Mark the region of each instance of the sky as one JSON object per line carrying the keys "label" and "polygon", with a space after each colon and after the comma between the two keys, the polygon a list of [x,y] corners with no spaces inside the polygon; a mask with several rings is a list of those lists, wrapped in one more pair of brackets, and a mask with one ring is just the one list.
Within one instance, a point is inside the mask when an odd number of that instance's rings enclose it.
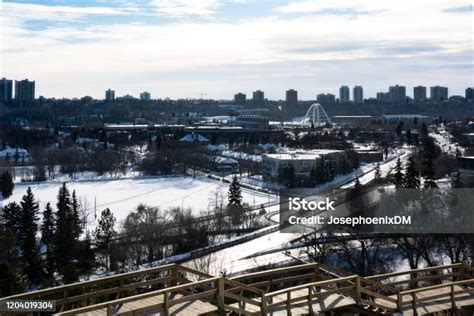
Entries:
{"label": "sky", "polygon": [[254,90],[261,89],[269,99],[284,99],[286,89],[298,89],[299,99],[312,100],[319,93],[337,93],[340,85],[363,85],[365,97],[375,96],[377,91],[387,91],[389,85],[406,85],[408,95],[412,95],[414,85],[443,85],[449,87],[449,94],[463,94],[466,87],[473,86],[474,26],[471,0],[181,0],[4,0],[1,4],[0,76],[18,80],[26,78],[36,81],[36,95],[55,98],[91,96],[102,99],[107,88],[115,89],[117,96],[128,94],[138,96],[141,91],[149,91],[153,98],[196,98],[231,99],[236,92],[245,92],[249,98]]}

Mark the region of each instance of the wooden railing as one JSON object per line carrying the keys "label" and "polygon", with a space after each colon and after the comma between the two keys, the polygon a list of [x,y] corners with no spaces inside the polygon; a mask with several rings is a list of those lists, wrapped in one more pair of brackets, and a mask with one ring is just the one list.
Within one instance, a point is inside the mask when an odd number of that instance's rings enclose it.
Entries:
{"label": "wooden railing", "polygon": [[[347,298],[348,303],[391,312],[401,311],[411,306],[416,314],[418,304],[431,300],[442,298],[450,299],[454,308],[456,295],[474,292],[473,271],[471,267],[461,264],[433,267],[366,277],[351,275],[344,271],[318,263],[313,263],[252,273],[230,279],[216,277],[176,264],[134,272],[121,274],[97,280],[88,281],[9,297],[6,299],[55,299],[61,315],[72,315],[99,310],[108,315],[123,315],[159,309],[168,314],[170,308],[178,304],[200,300],[211,304],[221,311],[230,311],[244,315],[266,314],[278,310],[286,310],[289,315],[294,304],[306,302],[311,314],[313,310],[313,304],[320,298],[336,295]],[[435,293],[430,291],[449,287],[449,291]],[[153,298],[154,303],[137,303],[148,298]],[[408,279],[399,280],[408,275]],[[134,304],[123,305],[132,302],[138,302]],[[423,292],[422,298],[418,294]]]}
{"label": "wooden railing", "polygon": [[212,278],[210,275],[175,264],[170,264],[162,266],[143,270],[119,274],[112,276],[66,285],[51,288],[2,298],[2,300],[48,299],[56,301],[56,306],[58,311],[64,311],[102,302],[113,300],[133,295],[144,292],[191,282],[191,280],[184,278],[183,275],[193,275],[194,279],[205,278]]}
{"label": "wooden railing", "polygon": [[[425,302],[437,299],[448,298],[451,303],[451,307],[453,310],[457,310],[456,301],[456,295],[474,292],[474,278],[465,280],[453,282],[431,286],[426,287],[417,289],[413,289],[401,292],[400,294],[402,298],[402,308],[406,306],[411,306],[413,310],[413,314],[417,316],[417,308],[419,304]],[[444,289],[442,288],[449,288],[449,292],[436,293],[434,290]],[[423,293],[422,298],[416,295],[422,293]],[[433,291],[433,294],[425,293],[429,291]]]}
{"label": "wooden railing", "polygon": [[[151,310],[162,309],[167,315],[172,306],[185,302],[201,299],[207,299],[212,300],[216,298],[219,288],[219,281],[222,278],[216,277],[213,278],[171,287],[138,295],[128,297],[76,309],[56,314],[57,315],[74,315],[88,312],[99,311],[106,311],[107,315],[127,315],[139,312],[145,312]],[[148,306],[134,307],[130,310],[120,312],[120,309],[124,304],[145,299],[152,297],[162,297],[162,302],[153,304]],[[199,289],[199,292],[185,291],[191,289]],[[182,294],[179,297],[175,294]]]}

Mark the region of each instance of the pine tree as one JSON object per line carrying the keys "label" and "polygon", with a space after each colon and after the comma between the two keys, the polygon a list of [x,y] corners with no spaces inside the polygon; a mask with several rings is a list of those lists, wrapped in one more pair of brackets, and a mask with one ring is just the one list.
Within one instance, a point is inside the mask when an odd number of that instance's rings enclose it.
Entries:
{"label": "pine tree", "polygon": [[381,177],[381,172],[380,165],[378,162],[375,169],[375,173],[374,177],[377,182],[380,181]]}
{"label": "pine tree", "polygon": [[435,180],[435,172],[433,164],[433,159],[430,157],[432,156],[428,156],[426,160],[426,172],[424,184],[424,188],[438,188],[438,186]]}
{"label": "pine tree", "polygon": [[11,232],[16,239],[20,238],[19,232],[20,234],[20,226],[21,216],[22,210],[20,205],[15,202],[10,202],[10,203],[3,207],[3,221],[5,224],[6,229],[7,229]]}
{"label": "pine tree", "polygon": [[235,174],[230,185],[228,195],[228,205],[237,205],[241,206],[243,197],[242,199],[241,187],[238,179],[236,175]]}
{"label": "pine tree", "polygon": [[106,209],[102,211],[98,224],[95,231],[95,236],[98,248],[103,252],[105,259],[105,268],[108,269],[110,268],[110,251],[112,239],[116,232],[114,226],[116,220],[110,209],[106,208]]}
{"label": "pine tree", "polygon": [[462,180],[461,179],[461,175],[459,171],[459,169],[455,174],[454,179],[452,181],[452,188],[462,188],[463,186]]}
{"label": "pine tree", "polygon": [[13,178],[9,171],[5,171],[1,174],[0,179],[0,190],[2,194],[3,198],[7,198],[11,196],[13,192],[14,186]]}
{"label": "pine tree", "polygon": [[402,188],[403,186],[403,178],[404,180],[403,167],[400,158],[397,158],[397,161],[394,170],[395,171],[394,178],[394,183],[396,188]]}
{"label": "pine tree", "polygon": [[77,239],[82,235],[83,231],[82,220],[81,221],[80,210],[80,206],[76,195],[76,191],[74,190],[72,194],[71,205],[71,212],[73,229],[73,233],[76,239]]}
{"label": "pine tree", "polygon": [[53,211],[49,202],[47,204],[43,213],[43,219],[41,227],[41,239],[43,243],[46,247],[46,259],[45,270],[47,278],[52,278],[54,274],[55,270],[54,250],[53,249],[54,245],[55,231],[55,220]]}
{"label": "pine tree", "polygon": [[77,254],[77,241],[74,232],[74,227],[71,206],[71,199],[69,191],[65,183],[59,188],[56,217],[56,235],[54,240],[55,262],[57,270],[62,277],[65,283],[70,283],[76,281],[77,277],[77,271],[75,268],[74,261]]}
{"label": "pine tree", "polygon": [[22,263],[22,271],[30,283],[37,285],[41,278],[41,273],[39,252],[36,237],[38,227],[37,223],[38,217],[39,206],[34,196],[30,187],[29,186],[25,195],[24,195],[20,204],[22,210],[20,220],[20,236],[19,243],[21,251]]}
{"label": "pine tree", "polygon": [[419,172],[418,172],[415,159],[413,155],[411,155],[408,159],[405,170],[405,175],[403,179],[403,187],[409,189],[416,189],[420,188],[420,179]]}
{"label": "pine tree", "polygon": [[86,274],[93,270],[95,266],[95,254],[93,249],[92,248],[92,239],[91,235],[89,231],[87,231],[86,236],[84,240],[81,244],[80,252],[79,267],[80,270],[82,274]]}

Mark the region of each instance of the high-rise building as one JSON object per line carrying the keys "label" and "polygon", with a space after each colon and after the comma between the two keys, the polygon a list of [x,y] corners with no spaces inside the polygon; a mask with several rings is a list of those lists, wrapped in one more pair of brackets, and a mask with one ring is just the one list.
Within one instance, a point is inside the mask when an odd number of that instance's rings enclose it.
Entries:
{"label": "high-rise building", "polygon": [[465,96],[466,100],[468,100],[473,101],[474,99],[474,87],[469,87],[467,88],[466,88],[465,92]]}
{"label": "high-rise building", "polygon": [[382,102],[390,102],[390,93],[388,92],[378,92],[376,95],[376,97],[377,101]]}
{"label": "high-rise building", "polygon": [[414,87],[414,94],[413,94],[415,102],[416,101],[421,101],[426,100],[427,95],[426,94],[426,87],[424,86],[418,86]]}
{"label": "high-rise building", "polygon": [[0,103],[8,104],[12,101],[13,91],[13,87],[12,80],[9,80],[3,77],[0,81]]}
{"label": "high-rise building", "polygon": [[297,106],[298,102],[298,96],[297,91],[293,89],[290,89],[286,91],[286,105],[289,106]]}
{"label": "high-rise building", "polygon": [[26,79],[19,81],[15,80],[15,99],[17,102],[24,103],[31,103],[34,101],[35,97],[35,81],[30,81],[27,79]]}
{"label": "high-rise building", "polygon": [[151,94],[149,92],[145,91],[141,93],[140,94],[140,100],[145,101],[150,101],[151,99]]}
{"label": "high-rise building", "polygon": [[358,104],[362,104],[364,102],[363,87],[359,85],[355,86],[354,85],[353,92],[353,97],[354,103]]}
{"label": "high-rise building", "polygon": [[335,95],[333,94],[328,93],[326,94],[322,93],[324,94],[318,94],[317,97],[316,101],[322,105],[331,105],[335,104]]}
{"label": "high-rise building", "polygon": [[240,92],[234,95],[234,103],[237,105],[242,105],[242,106],[246,105],[246,94]]}
{"label": "high-rise building", "polygon": [[350,90],[348,86],[341,86],[339,90],[339,99],[341,103],[348,103],[350,100]]}
{"label": "high-rise building", "polygon": [[115,100],[115,91],[110,89],[108,89],[107,91],[106,89],[105,96],[105,100],[107,101],[111,101]]}
{"label": "high-rise building", "polygon": [[265,103],[264,96],[264,92],[260,90],[257,90],[253,92],[253,104],[256,105],[263,105]]}
{"label": "high-rise building", "polygon": [[437,86],[433,86],[435,87],[430,87],[430,99],[436,101],[448,100],[448,89],[447,87]]}
{"label": "high-rise building", "polygon": [[393,86],[390,86],[389,89],[390,101],[393,102],[406,102],[406,87],[404,86],[397,85]]}

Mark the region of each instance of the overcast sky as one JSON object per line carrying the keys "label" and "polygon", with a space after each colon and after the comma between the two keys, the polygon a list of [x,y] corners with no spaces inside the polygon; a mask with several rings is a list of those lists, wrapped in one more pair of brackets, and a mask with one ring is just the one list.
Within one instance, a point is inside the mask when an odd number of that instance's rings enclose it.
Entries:
{"label": "overcast sky", "polygon": [[262,0],[19,0],[2,2],[1,76],[13,79],[35,79],[37,95],[49,97],[80,97],[86,95],[103,98],[106,88],[115,89],[118,96],[128,94],[138,96],[141,91],[150,91],[153,98],[198,98],[202,92],[213,99],[229,99],[239,90],[250,96],[253,90],[262,89],[269,99],[284,99],[285,89],[298,89],[300,99],[314,99],[316,94],[325,92],[336,93],[340,85],[363,85],[366,97],[375,96],[376,91],[386,91],[389,85],[406,84],[408,94],[412,96],[412,87],[419,84],[428,86],[438,84],[448,86],[451,94],[463,94],[466,86],[473,86],[473,15],[471,0],[316,0],[312,1]]}

